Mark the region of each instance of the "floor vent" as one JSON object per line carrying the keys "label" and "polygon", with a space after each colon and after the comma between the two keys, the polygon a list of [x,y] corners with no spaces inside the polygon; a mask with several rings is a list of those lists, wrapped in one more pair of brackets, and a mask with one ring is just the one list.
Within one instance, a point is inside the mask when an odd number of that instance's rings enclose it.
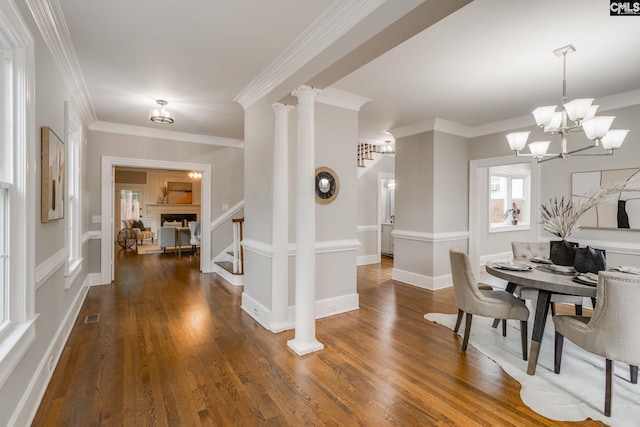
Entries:
{"label": "floor vent", "polygon": [[99,322],[100,318],[100,315],[98,314],[94,314],[90,315],[87,315],[85,318],[84,323],[87,324],[95,323]]}

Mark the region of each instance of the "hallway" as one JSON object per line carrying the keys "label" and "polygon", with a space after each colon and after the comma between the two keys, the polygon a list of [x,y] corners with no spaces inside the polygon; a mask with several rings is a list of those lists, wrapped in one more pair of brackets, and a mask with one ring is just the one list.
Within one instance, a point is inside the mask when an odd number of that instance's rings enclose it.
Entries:
{"label": "hallway", "polygon": [[[286,341],[293,337],[293,330],[275,335],[261,327],[240,308],[242,287],[233,287],[214,274],[202,274],[192,267],[190,257],[177,258],[171,255],[137,255],[131,251],[117,253],[116,280],[112,285],[91,287],[33,424],[37,426],[194,426],[303,425],[471,425],[561,425],[540,417],[521,403],[518,383],[505,375],[500,368],[471,347],[465,356],[459,349],[461,338],[453,337],[448,329],[423,320],[427,311],[455,312],[452,289],[432,292],[389,280],[391,260],[383,257],[383,264],[358,267],[359,310],[317,321],[317,336],[326,349],[300,358],[288,349]],[[98,323],[84,324],[86,315],[100,314]]]}

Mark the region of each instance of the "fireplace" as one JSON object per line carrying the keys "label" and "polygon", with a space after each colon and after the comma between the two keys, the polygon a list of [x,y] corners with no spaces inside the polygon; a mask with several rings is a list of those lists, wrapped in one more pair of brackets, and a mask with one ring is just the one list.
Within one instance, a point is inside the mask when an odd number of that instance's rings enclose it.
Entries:
{"label": "fireplace", "polygon": [[182,223],[185,219],[188,222],[193,221],[197,221],[197,214],[166,214],[162,213],[164,214],[160,214],[161,226],[163,226],[166,221],[170,222],[174,222],[177,221]]}

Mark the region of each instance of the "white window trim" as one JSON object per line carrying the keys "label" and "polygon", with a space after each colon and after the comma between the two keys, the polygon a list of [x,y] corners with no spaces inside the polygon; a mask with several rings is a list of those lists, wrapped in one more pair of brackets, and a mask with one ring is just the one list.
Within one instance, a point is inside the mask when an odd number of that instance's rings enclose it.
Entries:
{"label": "white window trim", "polygon": [[12,189],[9,200],[9,217],[10,225],[9,248],[9,280],[8,323],[0,336],[0,388],[4,384],[27,350],[35,340],[35,285],[34,281],[35,259],[34,255],[36,198],[35,174],[36,166],[35,148],[36,144],[35,106],[33,96],[35,92],[35,55],[34,40],[29,29],[12,1],[0,3],[0,29],[5,46],[13,51],[13,87],[12,121],[14,132],[12,139],[13,150],[12,163]]}
{"label": "white window trim", "polygon": [[[67,215],[65,221],[66,230],[65,239],[68,252],[65,275],[65,289],[69,289],[75,281],[82,269],[82,235],[81,208],[82,204],[80,188],[80,181],[82,176],[81,165],[83,130],[81,121],[70,106],[69,102],[65,102],[65,139],[67,150],[67,172],[66,182],[68,186],[66,196]],[[74,201],[70,200],[73,194]]]}

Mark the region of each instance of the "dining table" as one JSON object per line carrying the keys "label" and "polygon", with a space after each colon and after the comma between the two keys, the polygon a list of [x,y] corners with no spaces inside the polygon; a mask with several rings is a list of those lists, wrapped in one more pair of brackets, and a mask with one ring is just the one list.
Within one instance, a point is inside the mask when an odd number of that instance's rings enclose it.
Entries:
{"label": "dining table", "polygon": [[[515,263],[511,261],[505,262],[487,262],[485,267],[487,273],[515,284],[537,289],[539,293],[537,301],[527,369],[528,375],[534,375],[536,368],[545,327],[552,294],[576,295],[590,298],[595,302],[596,292],[596,285],[578,283],[573,280],[577,273],[552,271],[549,265],[542,265],[527,261],[519,260]],[[510,264],[517,267],[509,269]]]}

